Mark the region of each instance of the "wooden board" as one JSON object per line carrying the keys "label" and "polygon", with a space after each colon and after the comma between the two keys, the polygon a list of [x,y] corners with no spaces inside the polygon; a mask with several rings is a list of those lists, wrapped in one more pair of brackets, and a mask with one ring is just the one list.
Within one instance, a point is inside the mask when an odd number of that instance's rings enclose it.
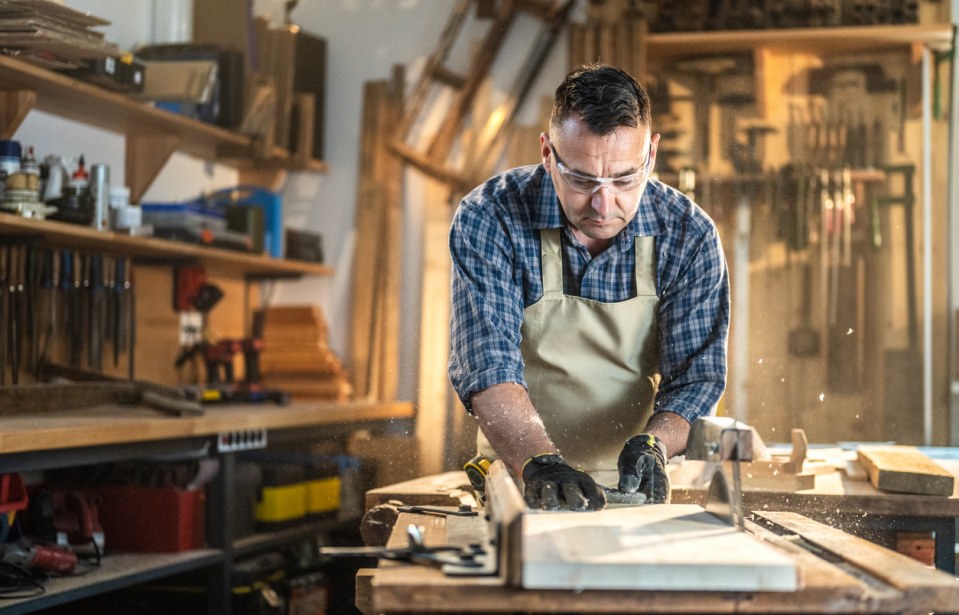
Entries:
{"label": "wooden board", "polygon": [[861,446],[858,450],[859,460],[869,474],[870,481],[878,490],[926,495],[952,496],[954,487],[954,476],[915,447],[903,446]]}
{"label": "wooden board", "polygon": [[522,583],[524,587],[538,589],[577,589],[776,591],[795,591],[799,586],[796,565],[792,558],[750,535],[720,521],[698,506],[665,504],[611,509],[586,513],[548,512],[523,514],[523,556]]}

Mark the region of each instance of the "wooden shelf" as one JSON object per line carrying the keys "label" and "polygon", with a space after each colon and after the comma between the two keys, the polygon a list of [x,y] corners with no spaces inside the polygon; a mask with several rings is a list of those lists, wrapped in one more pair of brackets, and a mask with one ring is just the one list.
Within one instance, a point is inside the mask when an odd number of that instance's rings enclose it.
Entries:
{"label": "wooden shelf", "polygon": [[128,256],[138,259],[176,262],[181,261],[197,261],[217,266],[222,269],[257,277],[295,277],[303,275],[327,276],[332,274],[333,269],[327,265],[283,259],[277,259],[266,256],[141,236],[134,236],[108,231],[98,231],[90,227],[61,222],[29,219],[10,214],[0,214],[0,233],[7,235],[19,234],[39,236],[44,243],[54,246],[95,250],[99,252]]}
{"label": "wooden shelf", "polygon": [[323,172],[327,168],[322,161],[297,159],[284,150],[274,149],[266,159],[255,159],[254,140],[249,136],[153,107],[146,102],[10,57],[0,55],[0,138],[10,138],[31,109],[37,109],[92,126],[125,135],[127,141],[125,171],[133,202],[137,202],[174,151],[180,151],[207,160],[220,160],[227,164],[262,167],[273,170],[305,170]]}
{"label": "wooden shelf", "polygon": [[749,52],[757,47],[763,47],[791,51],[798,51],[840,53],[886,49],[894,45],[910,46],[917,43],[927,45],[935,49],[948,49],[952,43],[952,28],[950,24],[906,25],[850,26],[846,27],[716,31],[650,34],[648,40],[648,54],[651,61],[664,60],[681,57]]}

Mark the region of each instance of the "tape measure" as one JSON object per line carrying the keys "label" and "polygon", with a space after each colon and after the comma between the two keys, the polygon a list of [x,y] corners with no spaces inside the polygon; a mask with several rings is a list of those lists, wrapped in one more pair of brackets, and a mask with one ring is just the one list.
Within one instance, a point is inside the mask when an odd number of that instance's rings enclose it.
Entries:
{"label": "tape measure", "polygon": [[475,492],[481,497],[484,495],[486,478],[492,461],[483,455],[477,455],[464,464],[463,468]]}

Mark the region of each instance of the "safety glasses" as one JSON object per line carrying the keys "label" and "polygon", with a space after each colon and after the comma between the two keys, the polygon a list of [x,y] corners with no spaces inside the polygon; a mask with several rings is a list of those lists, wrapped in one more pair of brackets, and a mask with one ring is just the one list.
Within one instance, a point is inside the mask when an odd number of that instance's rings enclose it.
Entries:
{"label": "safety glasses", "polygon": [[651,163],[651,141],[647,148],[647,153],[642,170],[631,174],[617,177],[608,178],[591,176],[579,173],[568,168],[561,160],[554,147],[550,142],[550,148],[555,159],[557,168],[560,174],[572,190],[585,194],[593,194],[605,186],[611,194],[617,194],[634,190],[640,186],[649,176]]}

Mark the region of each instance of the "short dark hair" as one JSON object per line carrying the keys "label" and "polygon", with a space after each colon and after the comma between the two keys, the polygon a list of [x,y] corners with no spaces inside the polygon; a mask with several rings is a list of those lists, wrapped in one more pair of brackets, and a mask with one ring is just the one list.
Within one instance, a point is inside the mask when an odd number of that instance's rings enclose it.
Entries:
{"label": "short dark hair", "polygon": [[650,103],[647,93],[640,83],[627,72],[618,68],[601,64],[590,64],[578,68],[569,73],[555,91],[554,102],[550,122],[551,127],[557,126],[573,114],[578,114],[589,129],[597,135],[607,135],[622,126],[637,127],[650,124],[651,112]]}

